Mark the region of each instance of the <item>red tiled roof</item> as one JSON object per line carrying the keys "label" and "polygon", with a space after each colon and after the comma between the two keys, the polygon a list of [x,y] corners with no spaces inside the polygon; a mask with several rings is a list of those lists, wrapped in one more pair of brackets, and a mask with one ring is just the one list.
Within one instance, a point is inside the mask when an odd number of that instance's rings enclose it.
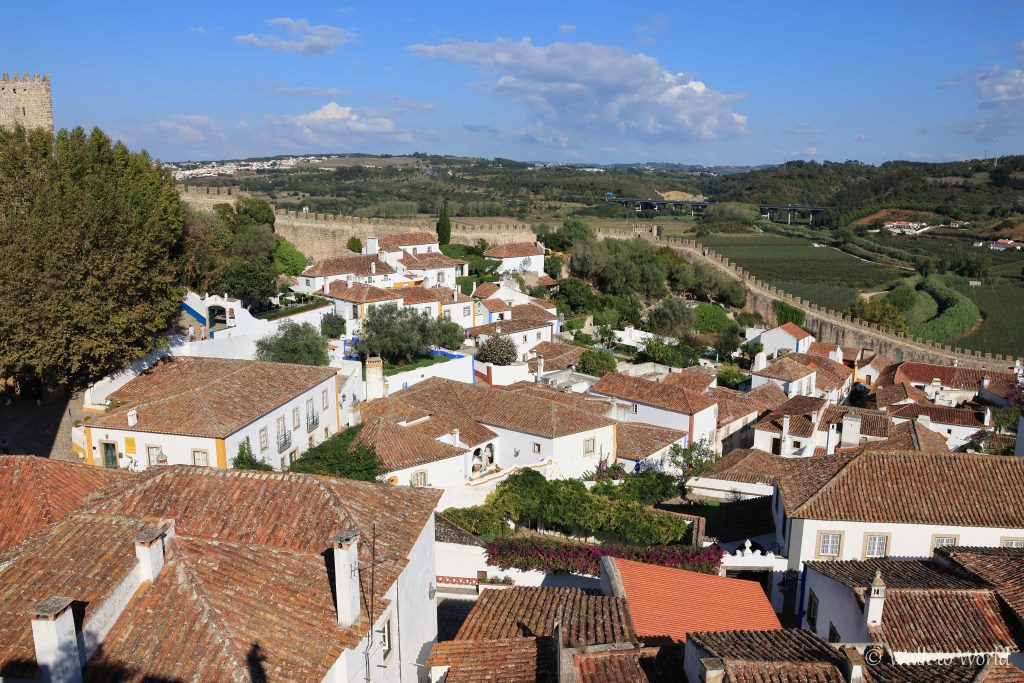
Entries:
{"label": "red tiled roof", "polygon": [[472,298],[462,293],[461,289],[452,289],[441,286],[436,286],[431,288],[438,293],[443,305],[462,304],[472,302]]}
{"label": "red tiled roof", "polygon": [[513,319],[530,319],[546,321],[555,321],[558,317],[543,307],[532,303],[514,305],[511,308]]}
{"label": "red tiled roof", "polygon": [[892,427],[889,414],[881,411],[845,406],[828,405],[825,410],[820,421],[817,426],[818,431],[828,431],[830,423],[840,425],[840,430],[845,415],[855,415],[861,417],[860,435],[878,438],[887,438]]}
{"label": "red tiled roof", "polygon": [[805,396],[795,396],[773,410],[766,416],[757,422],[755,426],[757,430],[781,433],[785,416],[789,416],[789,434],[798,437],[811,437],[814,433],[818,419],[818,413],[826,403],[825,399]]}
{"label": "red tiled roof", "polygon": [[362,283],[348,283],[341,281],[335,281],[330,283],[326,289],[320,291],[324,296],[352,303],[371,303],[385,301],[397,301],[402,299],[401,288],[382,288]]}
{"label": "red tiled roof", "polygon": [[504,335],[545,328],[551,326],[551,322],[535,318],[514,318],[509,320],[498,321],[486,324],[470,327],[465,330],[467,337],[474,337],[482,335]]}
{"label": "red tiled roof", "polygon": [[715,401],[704,395],[684,388],[646,380],[617,373],[608,373],[590,388],[592,392],[685,414],[694,414],[715,405]]}
{"label": "red tiled roof", "polygon": [[934,378],[938,378],[942,385],[969,391],[978,389],[980,380],[987,375],[992,381],[999,380],[1012,386],[1016,383],[1016,379],[1012,373],[961,367],[944,366],[940,365],[907,361],[899,364],[897,368],[893,379],[894,383],[908,382],[920,384],[930,384]]}
{"label": "red tiled roof", "polygon": [[832,344],[815,341],[809,344],[808,347],[807,354],[817,356],[828,357],[833,353],[839,352],[842,356],[842,348],[837,344]]}
{"label": "red tiled roof", "polygon": [[319,259],[305,269],[301,275],[307,277],[330,276],[352,274],[358,276],[368,276],[372,274],[395,274],[395,269],[376,255],[366,254],[353,254]]}
{"label": "red tiled roof", "polygon": [[1024,683],[1024,672],[1011,664],[1000,662],[998,658],[992,657],[987,664],[968,664],[946,661],[940,663],[908,664],[881,663],[863,667],[864,683]]}
{"label": "red tiled roof", "polygon": [[704,392],[712,386],[717,380],[717,374],[714,368],[708,368],[696,365],[683,369],[678,372],[671,372],[662,379],[660,383],[671,385],[684,387],[692,391],[700,392]]}
{"label": "red tiled roof", "polygon": [[613,562],[618,571],[637,635],[641,639],[685,641],[689,632],[781,629],[781,625],[760,585],[756,582],[688,571],[615,558]]}
{"label": "red tiled roof", "polygon": [[884,643],[893,650],[905,652],[986,652],[1004,651],[1008,648],[1017,649],[1010,628],[1000,615],[1000,606],[993,590],[895,590],[890,592],[887,588],[881,625],[869,626],[869,633],[875,642]]}
{"label": "red tiled roof", "polygon": [[986,426],[976,411],[929,404],[925,405],[912,403],[897,406],[889,411],[894,418],[915,420],[922,415],[929,417],[933,423],[979,428]]}
{"label": "red tiled roof", "polygon": [[806,377],[816,370],[790,357],[789,353],[774,360],[761,370],[756,370],[751,373],[754,375],[790,382],[791,381],[797,381]]}
{"label": "red tiled roof", "polygon": [[701,477],[755,484],[773,485],[787,470],[788,460],[761,450],[740,448],[732,450],[720,458],[713,468]]}
{"label": "red tiled roof", "polygon": [[510,243],[496,246],[491,248],[484,252],[484,257],[498,259],[524,257],[544,256],[544,249],[533,242],[523,242],[521,243]]}
{"label": "red tiled roof", "polygon": [[616,448],[617,457],[633,461],[639,461],[681,440],[686,436],[684,432],[655,425],[637,422],[622,422],[617,425],[616,432]]}
{"label": "red tiled roof", "polygon": [[937,556],[945,558],[956,566],[983,581],[995,589],[1000,597],[1019,618],[1024,618],[1024,548],[946,546],[936,549]]}
{"label": "red tiled roof", "polygon": [[373,418],[364,424],[360,432],[354,440],[352,444],[369,447],[376,452],[386,470],[391,472],[462,455],[466,449],[453,446],[419,432],[379,418]]}
{"label": "red tiled roof", "polygon": [[40,457],[19,455],[15,456],[0,456],[0,561],[5,553],[23,541],[31,534],[43,527],[66,518],[82,505],[89,495],[110,483],[129,475],[125,472]]}
{"label": "red tiled roof", "polygon": [[982,581],[951,570],[930,559],[901,559],[875,558],[866,560],[846,561],[811,561],[805,563],[807,567],[852,589],[859,603],[863,605],[875,576],[878,571],[886,587],[886,595],[897,590],[975,590],[988,588]]}
{"label": "red tiled roof", "polygon": [[915,419],[890,426],[887,439],[882,441],[864,443],[861,447],[866,450],[899,451],[903,450],[910,451],[944,452],[949,450],[945,437],[937,432],[925,427]]}
{"label": "red tiled roof", "polygon": [[495,282],[485,282],[479,284],[473,294],[474,297],[479,298],[487,298],[500,290],[500,284]]}
{"label": "red tiled roof", "polygon": [[505,301],[498,299],[487,299],[482,302],[482,305],[489,311],[493,312],[510,311],[512,307]]}
{"label": "red tiled roof", "polygon": [[816,388],[823,391],[832,391],[845,385],[853,376],[853,370],[841,363],[824,356],[799,353],[789,353],[785,357],[796,361],[805,366],[816,371]]}
{"label": "red tiled roof", "polygon": [[739,678],[727,679],[750,683],[841,683],[845,681],[838,667],[843,666],[844,659],[835,648],[811,631],[803,629],[773,629],[759,631],[741,630],[689,633],[689,639],[710,657],[724,659],[727,671],[731,669]]}
{"label": "red tiled roof", "polygon": [[925,403],[929,402],[927,395],[921,390],[906,382],[881,386],[875,392],[877,408],[884,408],[908,401]]}
{"label": "red tiled roof", "polygon": [[[544,372],[550,372],[565,369],[577,363],[584,349],[579,346],[555,342],[542,341],[537,343],[531,350],[535,355],[544,359]],[[537,372],[538,364],[536,359],[531,359],[528,363],[530,372]]]}
{"label": "red tiled roof", "polygon": [[505,638],[442,641],[434,643],[426,663],[428,667],[448,666],[449,670],[445,678],[446,683],[553,683],[557,681],[555,648],[550,640],[533,637],[513,637]]}
{"label": "red tiled roof", "polygon": [[537,277],[538,284],[548,287],[556,286],[558,285],[558,281],[546,274],[542,274]]}
{"label": "red tiled roof", "polygon": [[[85,420],[85,426],[141,432],[224,438],[251,422],[273,411],[297,396],[336,376],[336,369],[274,362],[214,358],[177,356],[164,359],[111,394],[110,398],[118,406]],[[127,415],[130,410],[137,410],[137,425],[129,426]]]}
{"label": "red tiled roof", "polygon": [[810,334],[792,322],[788,322],[780,326],[780,328],[788,333],[796,339],[801,340],[811,336]]}
{"label": "red tiled roof", "polygon": [[[401,297],[405,305],[409,305],[439,302],[443,300],[444,293],[435,288],[426,288],[422,286],[405,286],[394,289]],[[448,295],[446,300],[451,301],[451,290],[446,290]]]}
{"label": "red tiled roof", "polygon": [[438,244],[438,238],[436,233],[424,232],[417,231],[407,233],[383,236],[378,238],[378,247],[380,251],[393,252],[399,251],[401,247]]}
{"label": "red tiled roof", "polygon": [[449,257],[440,251],[414,254],[405,253],[400,260],[403,265],[410,270],[427,270],[451,268],[461,265],[466,265],[466,261]]}
{"label": "red tiled roof", "polygon": [[673,658],[663,656],[670,648],[646,647],[631,647],[627,649],[615,649],[599,651],[591,649],[573,653],[573,661],[578,683],[678,683],[683,664],[679,656]]}

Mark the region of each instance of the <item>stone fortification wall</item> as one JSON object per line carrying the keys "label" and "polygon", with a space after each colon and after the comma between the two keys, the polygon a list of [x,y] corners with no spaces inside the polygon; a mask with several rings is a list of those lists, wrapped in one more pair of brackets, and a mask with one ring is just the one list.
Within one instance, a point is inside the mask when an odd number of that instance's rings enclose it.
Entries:
{"label": "stone fortification wall", "polygon": [[46,75],[14,74],[12,78],[7,72],[0,75],[0,128],[12,129],[19,124],[27,129],[44,129],[52,132],[54,127],[50,78]]}

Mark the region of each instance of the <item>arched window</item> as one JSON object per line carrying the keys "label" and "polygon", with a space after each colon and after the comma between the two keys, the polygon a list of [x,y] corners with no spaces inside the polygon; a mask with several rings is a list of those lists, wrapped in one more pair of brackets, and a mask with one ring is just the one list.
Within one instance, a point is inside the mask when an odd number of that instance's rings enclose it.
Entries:
{"label": "arched window", "polygon": [[488,444],[485,448],[484,452],[485,454],[485,461],[488,467],[494,465],[495,460],[494,449],[493,444]]}
{"label": "arched window", "polygon": [[415,487],[423,487],[427,486],[427,472],[424,470],[419,470],[421,471],[414,472],[411,479],[411,485]]}
{"label": "arched window", "polygon": [[478,447],[474,452],[471,461],[471,471],[475,474],[481,472],[483,468],[483,458],[481,454],[481,451]]}

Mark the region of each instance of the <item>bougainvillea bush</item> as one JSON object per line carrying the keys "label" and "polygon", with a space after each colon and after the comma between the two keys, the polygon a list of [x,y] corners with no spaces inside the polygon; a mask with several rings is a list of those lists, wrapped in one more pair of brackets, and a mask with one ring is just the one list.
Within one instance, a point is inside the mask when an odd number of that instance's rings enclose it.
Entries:
{"label": "bougainvillea bush", "polygon": [[702,548],[678,545],[644,546],[626,546],[581,544],[532,536],[493,539],[486,547],[487,564],[506,570],[510,569],[542,571],[546,573],[599,574],[600,557],[610,556],[652,564],[706,573],[716,573],[724,553],[719,546],[713,545]]}

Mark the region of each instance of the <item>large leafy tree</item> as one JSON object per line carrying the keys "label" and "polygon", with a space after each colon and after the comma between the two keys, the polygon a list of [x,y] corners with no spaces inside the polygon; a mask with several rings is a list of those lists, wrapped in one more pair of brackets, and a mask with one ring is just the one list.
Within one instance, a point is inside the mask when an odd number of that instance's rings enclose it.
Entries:
{"label": "large leafy tree", "polygon": [[81,127],[55,135],[40,131],[26,132],[20,129],[0,132],[0,295],[0,376],[17,377],[21,382],[78,388],[142,356],[156,345],[179,311],[182,292],[178,283],[186,216],[170,175],[144,153],[134,153],[96,129],[87,134]]}
{"label": "large leafy tree", "polygon": [[364,320],[362,333],[357,347],[368,356],[378,356],[395,365],[411,362],[416,357],[426,353],[429,346],[436,344],[441,336],[444,342],[450,342],[450,330],[440,331],[438,321],[423,315],[411,308],[398,309],[394,303],[372,307]]}
{"label": "large leafy tree", "polygon": [[327,350],[328,340],[310,323],[298,324],[287,320],[281,325],[276,333],[260,339],[256,343],[256,356],[258,360],[317,366],[325,366],[329,364],[329,356]]}

